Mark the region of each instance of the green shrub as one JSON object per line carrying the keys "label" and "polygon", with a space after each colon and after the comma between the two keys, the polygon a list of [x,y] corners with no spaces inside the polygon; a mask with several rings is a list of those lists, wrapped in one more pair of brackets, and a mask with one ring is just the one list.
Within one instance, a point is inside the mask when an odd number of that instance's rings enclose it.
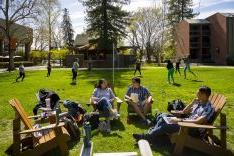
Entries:
{"label": "green shrub", "polygon": [[66,55],[70,54],[69,53],[69,50],[67,49],[63,49],[59,50],[51,50],[51,59],[56,60],[64,59]]}

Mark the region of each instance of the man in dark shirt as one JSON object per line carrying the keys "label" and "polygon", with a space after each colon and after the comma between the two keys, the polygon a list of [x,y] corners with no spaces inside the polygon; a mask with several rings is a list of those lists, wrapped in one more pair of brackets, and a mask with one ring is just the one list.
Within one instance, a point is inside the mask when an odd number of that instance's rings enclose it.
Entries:
{"label": "man in dark shirt", "polygon": [[141,76],[141,64],[140,60],[137,60],[136,63],[134,75],[135,77],[136,71],[140,71],[139,72]]}

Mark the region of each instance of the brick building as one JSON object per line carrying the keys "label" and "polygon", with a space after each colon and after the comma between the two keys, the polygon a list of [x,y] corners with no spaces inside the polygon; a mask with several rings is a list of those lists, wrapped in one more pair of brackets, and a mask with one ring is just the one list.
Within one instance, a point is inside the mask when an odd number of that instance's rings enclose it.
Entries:
{"label": "brick building", "polygon": [[224,65],[227,64],[227,59],[234,59],[234,13],[217,13],[205,19],[189,19],[184,20],[177,24],[176,29],[176,53],[177,57],[182,58],[190,55],[191,61],[194,62],[204,63],[209,62],[213,62],[216,64],[220,64]]}
{"label": "brick building", "polygon": [[[21,25],[17,24],[13,24],[11,27],[10,33],[11,35],[11,49],[15,51],[15,55],[21,56],[23,60],[27,60],[29,59],[29,55],[31,48],[31,47],[33,40],[33,31],[31,28]],[[8,45],[7,41],[8,41],[6,38],[5,33],[1,28],[0,31],[0,56],[8,56],[8,51],[7,45]],[[0,19],[0,26],[6,27],[5,26],[5,21],[2,19]]]}

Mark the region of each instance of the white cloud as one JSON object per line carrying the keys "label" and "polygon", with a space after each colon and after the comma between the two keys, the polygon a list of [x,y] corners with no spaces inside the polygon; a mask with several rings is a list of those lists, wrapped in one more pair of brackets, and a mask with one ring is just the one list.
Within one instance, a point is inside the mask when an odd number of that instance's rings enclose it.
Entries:
{"label": "white cloud", "polygon": [[229,2],[233,2],[233,0],[193,0],[194,7],[197,8],[201,8],[199,9],[210,7],[214,5],[216,5]]}

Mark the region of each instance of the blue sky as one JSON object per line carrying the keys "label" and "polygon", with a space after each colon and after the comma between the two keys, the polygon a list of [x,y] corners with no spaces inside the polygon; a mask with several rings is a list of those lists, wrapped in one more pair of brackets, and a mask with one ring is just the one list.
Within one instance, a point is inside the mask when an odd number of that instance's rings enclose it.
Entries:
{"label": "blue sky", "polygon": [[[199,16],[196,18],[205,18],[217,12],[229,12],[234,13],[234,0],[193,0],[195,13],[196,12],[200,12]],[[75,30],[75,34],[83,32],[86,26],[85,17],[85,9],[82,5],[78,0],[59,0],[62,8],[68,8],[72,22],[74,30]],[[160,5],[162,2],[162,0],[131,0],[131,1],[130,5],[123,7],[127,10],[130,11],[134,11],[141,7],[148,7],[154,5]]]}

